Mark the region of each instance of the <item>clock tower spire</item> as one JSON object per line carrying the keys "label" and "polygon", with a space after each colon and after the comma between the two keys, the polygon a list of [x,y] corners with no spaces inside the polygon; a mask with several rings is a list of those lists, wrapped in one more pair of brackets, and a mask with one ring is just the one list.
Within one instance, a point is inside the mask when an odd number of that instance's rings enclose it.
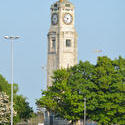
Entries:
{"label": "clock tower spire", "polygon": [[53,71],[57,69],[66,68],[70,67],[76,64],[77,64],[77,35],[74,24],[75,24],[75,22],[74,5],[70,2],[67,0],[60,0],[55,3],[51,5],[51,23],[50,28],[48,34],[48,52],[47,69],[47,87],[50,86],[52,86],[52,81],[51,76],[53,75]]}
{"label": "clock tower spire", "polygon": [[67,1],[69,0],[60,0],[60,2]]}
{"label": "clock tower spire", "polygon": [[60,0],[60,2],[63,2],[63,0]]}

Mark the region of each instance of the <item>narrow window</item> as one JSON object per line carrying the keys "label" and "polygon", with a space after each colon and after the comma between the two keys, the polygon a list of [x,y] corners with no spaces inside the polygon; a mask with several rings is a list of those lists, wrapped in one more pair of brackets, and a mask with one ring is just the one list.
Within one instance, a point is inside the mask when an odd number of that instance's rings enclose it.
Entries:
{"label": "narrow window", "polygon": [[71,41],[72,40],[68,39],[66,41],[66,47],[71,47]]}
{"label": "narrow window", "polygon": [[55,48],[56,44],[56,41],[54,37],[52,40],[52,42],[51,47],[54,48]]}

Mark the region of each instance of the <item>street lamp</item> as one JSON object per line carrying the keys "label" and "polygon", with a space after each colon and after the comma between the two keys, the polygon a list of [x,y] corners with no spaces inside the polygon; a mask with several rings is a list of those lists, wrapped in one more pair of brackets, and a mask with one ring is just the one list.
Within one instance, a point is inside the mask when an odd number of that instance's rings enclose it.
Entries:
{"label": "street lamp", "polygon": [[13,44],[14,40],[21,38],[18,36],[4,36],[4,38],[11,41],[11,125],[13,125]]}

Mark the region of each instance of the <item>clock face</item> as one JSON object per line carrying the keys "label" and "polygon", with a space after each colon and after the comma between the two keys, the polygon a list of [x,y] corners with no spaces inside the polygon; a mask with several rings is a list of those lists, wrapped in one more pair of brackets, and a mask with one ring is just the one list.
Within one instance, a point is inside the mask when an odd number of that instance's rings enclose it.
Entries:
{"label": "clock face", "polygon": [[52,19],[52,24],[55,25],[58,23],[58,16],[55,12],[53,15],[52,13],[52,18],[51,21]]}
{"label": "clock face", "polygon": [[64,14],[63,20],[65,24],[71,24],[73,19],[72,15],[68,13]]}

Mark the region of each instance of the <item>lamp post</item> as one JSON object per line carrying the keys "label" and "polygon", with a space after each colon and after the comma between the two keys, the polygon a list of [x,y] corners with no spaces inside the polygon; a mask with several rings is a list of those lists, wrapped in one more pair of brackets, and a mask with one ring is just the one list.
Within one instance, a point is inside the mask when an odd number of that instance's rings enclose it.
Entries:
{"label": "lamp post", "polygon": [[[43,112],[44,116],[44,123],[45,125],[48,119],[48,113],[46,109],[47,108],[42,108],[41,111]],[[47,71],[47,66],[42,66],[43,75],[44,77],[42,78],[45,78],[45,74]],[[44,82],[46,81],[43,81],[43,86],[42,86],[44,91],[45,89],[46,91],[47,87]]]}
{"label": "lamp post", "polygon": [[84,98],[84,125],[86,125],[86,98]]}
{"label": "lamp post", "polygon": [[[43,76],[43,80],[45,78],[47,70],[47,66],[42,66]],[[45,90],[48,88],[46,88],[46,84],[44,82],[46,81],[43,81],[43,86],[42,86],[44,91]]]}
{"label": "lamp post", "polygon": [[11,125],[13,125],[13,46],[14,48],[13,44],[14,40],[21,38],[18,36],[4,36],[4,38],[11,41]]}

